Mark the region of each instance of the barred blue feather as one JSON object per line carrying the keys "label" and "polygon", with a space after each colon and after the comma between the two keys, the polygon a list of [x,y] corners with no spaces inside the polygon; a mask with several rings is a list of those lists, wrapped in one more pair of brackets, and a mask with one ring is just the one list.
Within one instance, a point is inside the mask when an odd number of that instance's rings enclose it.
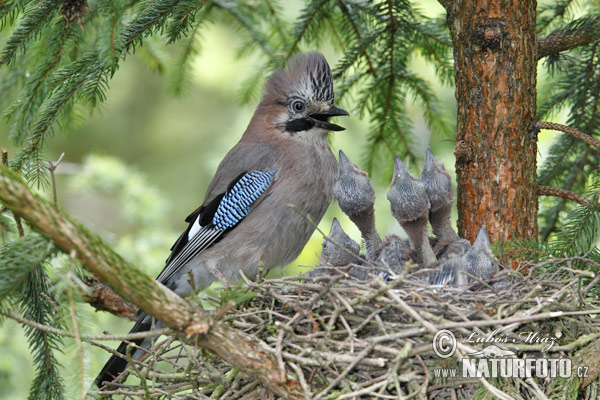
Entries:
{"label": "barred blue feather", "polygon": [[276,170],[265,171],[256,170],[245,174],[219,199],[219,196],[214,200],[219,202],[211,222],[201,226],[202,213],[199,213],[191,223],[189,229],[179,238],[186,241],[181,248],[169,258],[165,267],[158,277],[158,281],[165,283],[190,260],[222,237],[228,229],[232,229],[250,212],[252,204],[266,191],[273,181]]}
{"label": "barred blue feather", "polygon": [[267,189],[271,184],[273,180],[275,172],[274,170],[264,172],[260,170],[256,170],[245,175],[225,194],[221,201],[212,221],[214,228],[218,230],[225,230],[231,228],[241,221],[250,211],[251,204],[258,199]]}

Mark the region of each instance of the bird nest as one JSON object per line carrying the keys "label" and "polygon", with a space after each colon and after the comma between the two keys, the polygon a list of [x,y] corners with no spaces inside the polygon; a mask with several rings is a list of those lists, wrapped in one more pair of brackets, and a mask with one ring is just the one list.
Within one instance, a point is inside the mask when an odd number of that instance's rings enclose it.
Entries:
{"label": "bird nest", "polygon": [[[425,398],[448,399],[471,398],[597,398],[597,376],[600,330],[599,318],[600,300],[592,294],[596,280],[583,279],[581,273],[570,264],[556,269],[556,261],[552,272],[546,269],[549,265],[533,266],[527,278],[515,271],[503,270],[493,279],[461,288],[433,288],[422,278],[416,268],[406,268],[402,276],[388,283],[377,275],[367,282],[356,280],[343,273],[318,276],[308,280],[297,277],[257,280],[236,289],[224,289],[218,298],[200,294],[202,303],[213,302],[217,308],[235,298],[238,304],[221,315],[221,320],[259,340],[259,346],[278,360],[277,368],[299,385],[307,399],[394,399]],[[106,394],[119,394],[126,398],[203,399],[266,399],[277,398],[256,380],[243,374],[214,355],[173,338],[163,338],[156,342],[151,354],[123,374],[137,375],[140,379],[118,380],[108,386]],[[461,364],[468,353],[476,353],[489,347],[505,353],[491,353],[492,358],[507,357],[521,359],[568,359],[572,364],[571,373],[583,378],[563,377],[474,377],[464,376]],[[480,360],[490,366],[494,359]],[[456,338],[456,348],[453,352],[452,337]]]}

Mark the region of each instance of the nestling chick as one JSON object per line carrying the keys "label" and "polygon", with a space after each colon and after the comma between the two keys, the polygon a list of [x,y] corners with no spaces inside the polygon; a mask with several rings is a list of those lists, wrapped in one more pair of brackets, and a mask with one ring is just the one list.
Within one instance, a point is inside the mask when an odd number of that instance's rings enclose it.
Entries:
{"label": "nestling chick", "polygon": [[433,232],[438,238],[435,250],[436,252],[445,246],[460,239],[453,229],[450,221],[454,196],[454,191],[450,176],[445,169],[442,163],[437,162],[430,148],[427,147],[424,166],[420,178],[425,187],[431,206],[429,213],[429,220],[431,224]]}
{"label": "nestling chick", "polygon": [[390,201],[392,214],[397,219],[408,235],[411,246],[411,248],[417,252],[417,261],[420,265],[425,266],[433,264],[437,261],[430,244],[427,234],[427,226],[430,203],[425,187],[421,181],[413,176],[408,170],[396,154],[394,170],[394,175],[391,187],[387,195],[388,200]]}
{"label": "nestling chick", "polygon": [[459,239],[450,243],[444,243],[437,239],[436,242],[433,246],[434,252],[437,258],[440,262],[445,259],[455,257],[460,257],[467,253],[471,248],[471,243],[465,239],[459,238]]}
{"label": "nestling chick", "polygon": [[429,280],[431,284],[436,285],[463,286],[473,281],[472,276],[484,280],[490,279],[498,270],[498,263],[493,254],[487,234],[483,226],[478,233],[475,242],[468,252],[461,257],[451,257],[445,260],[441,261],[437,271],[435,271],[430,275]]}
{"label": "nestling chick", "polygon": [[492,251],[489,239],[484,226],[482,226],[479,231],[475,241],[471,249],[463,257],[465,261],[466,272],[483,280],[486,280],[490,278],[499,270],[498,263]]}
{"label": "nestling chick", "polygon": [[342,211],[355,223],[360,230],[366,246],[366,256],[367,260],[371,260],[375,258],[377,248],[381,245],[381,240],[376,230],[374,212],[375,192],[367,175],[340,150],[339,157],[340,175],[333,189],[334,194]]}
{"label": "nestling chick", "polygon": [[383,241],[377,258],[375,264],[378,269],[391,272],[392,274],[397,275],[401,273],[405,263],[411,260],[414,252],[410,247],[410,242],[400,238],[396,235],[390,234]]}
{"label": "nestling chick", "polygon": [[359,256],[360,246],[344,232],[338,220],[334,217],[330,232],[327,238],[322,241],[322,250],[320,260],[320,265],[328,265],[336,267],[346,266],[349,264],[359,262]]}

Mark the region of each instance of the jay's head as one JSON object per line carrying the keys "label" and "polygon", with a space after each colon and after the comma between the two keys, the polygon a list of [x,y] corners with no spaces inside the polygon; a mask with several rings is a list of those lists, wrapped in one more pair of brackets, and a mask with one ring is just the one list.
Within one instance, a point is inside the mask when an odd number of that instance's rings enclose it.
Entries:
{"label": "jay's head", "polygon": [[340,149],[339,154],[340,175],[334,187],[334,194],[343,212],[349,215],[357,215],[363,213],[373,207],[375,199],[375,192],[366,172],[364,172],[355,164]]}
{"label": "jay's head", "polygon": [[304,54],[298,54],[287,63],[286,68],[275,71],[267,82],[261,106],[271,114],[274,118],[270,121],[278,131],[282,134],[310,140],[316,136],[325,137],[329,131],[340,131],[345,129],[328,121],[331,117],[348,115],[347,111],[334,106],[333,82],[330,68],[324,56],[317,51]]}
{"label": "jay's head", "polygon": [[442,163],[437,161],[430,148],[427,148],[423,169],[420,178],[424,185],[431,203],[431,211],[434,212],[442,207],[452,203],[454,199],[454,192],[450,176],[444,167]]}

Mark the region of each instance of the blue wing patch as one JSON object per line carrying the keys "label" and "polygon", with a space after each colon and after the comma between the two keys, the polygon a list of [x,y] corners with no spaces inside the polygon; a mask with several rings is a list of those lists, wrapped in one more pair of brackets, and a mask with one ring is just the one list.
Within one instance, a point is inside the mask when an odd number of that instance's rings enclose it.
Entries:
{"label": "blue wing patch", "polygon": [[257,170],[250,173],[245,174],[223,197],[216,211],[212,221],[214,228],[218,230],[227,230],[238,224],[250,211],[252,203],[262,195],[272,183],[274,177],[275,171],[273,170],[265,172]]}
{"label": "blue wing patch", "polygon": [[252,204],[272,185],[276,170],[264,171],[256,170],[245,174],[231,187],[222,195],[221,199],[215,199],[219,202],[210,223],[201,226],[199,221],[207,221],[203,214],[210,211],[203,208],[199,210],[195,219],[191,221],[190,226],[187,231],[183,233],[179,240],[187,239],[184,245],[180,246],[176,243],[177,252],[173,251],[167,262],[166,266],[156,279],[164,284],[183,266],[194,257],[217,241],[229,230],[235,227],[251,210]]}

